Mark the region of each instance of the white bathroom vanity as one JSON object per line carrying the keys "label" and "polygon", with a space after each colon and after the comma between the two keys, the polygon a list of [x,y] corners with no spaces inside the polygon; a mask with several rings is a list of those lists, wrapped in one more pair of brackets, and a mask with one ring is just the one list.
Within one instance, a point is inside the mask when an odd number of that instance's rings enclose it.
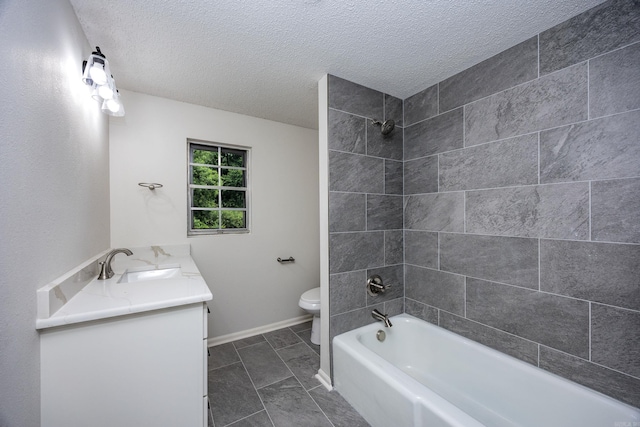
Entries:
{"label": "white bathroom vanity", "polygon": [[133,255],[117,254],[111,264],[116,275],[106,280],[97,280],[98,260],[104,258],[103,254],[39,290],[37,327],[41,336],[41,423],[42,427],[107,426],[207,426],[207,302],[212,296],[190,255],[189,245],[131,248]]}

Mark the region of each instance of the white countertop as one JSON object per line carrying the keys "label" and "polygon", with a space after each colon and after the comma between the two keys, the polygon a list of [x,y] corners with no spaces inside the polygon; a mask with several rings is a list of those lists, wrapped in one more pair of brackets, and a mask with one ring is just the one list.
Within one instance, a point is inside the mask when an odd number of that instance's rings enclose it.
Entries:
{"label": "white countertop", "polygon": [[[38,291],[38,317],[36,321],[36,328],[41,329],[95,320],[212,300],[212,295],[190,254],[190,245],[175,245],[171,246],[157,246],[138,248],[129,248],[134,255],[116,254],[111,264],[115,275],[110,279],[97,281],[97,262],[104,259],[104,253],[82,265]],[[180,266],[181,274],[174,278],[157,279],[128,283],[118,283],[125,271],[169,268]],[[92,271],[96,270],[94,277],[79,283],[78,276],[87,276],[87,270]],[[73,286],[86,283],[81,289],[73,290]]]}

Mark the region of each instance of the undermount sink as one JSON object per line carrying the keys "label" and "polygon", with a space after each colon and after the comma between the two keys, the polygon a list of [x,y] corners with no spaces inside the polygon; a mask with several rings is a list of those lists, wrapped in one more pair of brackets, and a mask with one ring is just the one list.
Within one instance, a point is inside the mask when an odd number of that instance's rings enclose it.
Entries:
{"label": "undermount sink", "polygon": [[168,279],[182,276],[181,268],[177,266],[175,267],[157,268],[133,271],[127,270],[118,281],[118,283],[131,283],[143,281]]}

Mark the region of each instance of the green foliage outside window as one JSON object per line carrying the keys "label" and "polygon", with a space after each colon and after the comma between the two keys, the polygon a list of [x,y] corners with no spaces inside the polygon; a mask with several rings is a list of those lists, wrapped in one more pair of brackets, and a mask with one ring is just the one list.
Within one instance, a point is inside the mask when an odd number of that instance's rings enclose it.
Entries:
{"label": "green foliage outside window", "polygon": [[191,218],[191,229],[196,230],[221,229],[247,229],[247,223],[247,171],[246,167],[247,151],[223,147],[191,144],[190,149],[191,160],[190,164]]}

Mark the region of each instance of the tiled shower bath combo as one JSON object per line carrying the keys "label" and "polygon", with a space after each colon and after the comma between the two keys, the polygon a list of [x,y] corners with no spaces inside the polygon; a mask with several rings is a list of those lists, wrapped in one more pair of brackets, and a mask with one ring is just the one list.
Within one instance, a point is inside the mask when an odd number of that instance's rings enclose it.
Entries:
{"label": "tiled shower bath combo", "polygon": [[[371,311],[375,308],[392,316],[403,311],[636,407],[640,407],[640,113],[640,2],[633,0],[610,0],[410,97],[404,101],[334,76],[329,76],[329,163],[330,337],[373,322]],[[376,273],[392,286],[383,296],[371,297],[365,291],[366,279]],[[394,119],[397,128],[385,137],[371,120]]]}

